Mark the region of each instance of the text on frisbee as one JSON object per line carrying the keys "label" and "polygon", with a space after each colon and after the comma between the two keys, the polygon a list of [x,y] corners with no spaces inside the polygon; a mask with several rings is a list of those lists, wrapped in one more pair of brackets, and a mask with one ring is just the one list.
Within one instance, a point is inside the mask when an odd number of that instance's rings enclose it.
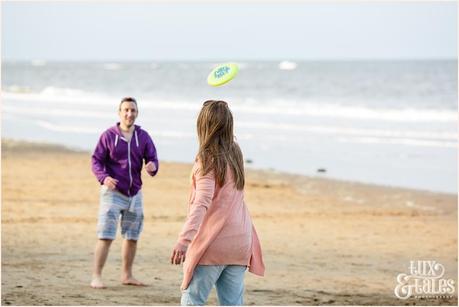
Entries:
{"label": "text on frisbee", "polygon": [[221,64],[214,68],[208,76],[207,81],[209,85],[214,86],[219,86],[224,84],[228,82],[234,78],[238,72],[239,69],[237,64],[233,63],[227,63],[225,64]]}

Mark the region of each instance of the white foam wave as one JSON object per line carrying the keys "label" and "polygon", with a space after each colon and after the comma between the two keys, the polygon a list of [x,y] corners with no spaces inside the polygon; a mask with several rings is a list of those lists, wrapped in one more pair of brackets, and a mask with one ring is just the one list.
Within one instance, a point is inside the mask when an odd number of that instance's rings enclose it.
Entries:
{"label": "white foam wave", "polygon": [[[254,133],[246,130],[248,129],[267,130],[273,130],[277,136],[281,130],[287,132],[280,139],[288,139],[292,137],[292,132],[319,134],[338,137],[339,141],[346,142],[371,143],[398,144],[418,146],[446,147],[453,148],[457,147],[457,134],[450,132],[414,131],[408,130],[386,130],[370,128],[366,129],[351,128],[336,126],[321,126],[289,124],[277,123],[278,124],[258,122],[238,122],[236,127],[244,129],[238,135],[238,139],[250,139],[254,138]],[[109,112],[75,110],[57,109],[49,109],[22,107],[3,105],[4,116],[36,116],[60,118],[65,117],[72,118],[113,119],[113,114]],[[178,133],[160,134],[158,136],[175,138],[192,137],[192,133],[176,132]],[[62,132],[75,132],[79,130],[64,127]],[[49,125],[41,124],[41,126],[51,130],[58,129],[48,124]],[[86,133],[92,133],[95,131],[91,130]]]}
{"label": "white foam wave", "polygon": [[[38,120],[34,122],[40,127],[54,132],[71,133],[97,134],[101,133],[106,129],[99,127],[89,127],[81,125],[65,125],[52,123],[48,121]],[[151,131],[151,135],[155,137],[159,137],[179,139],[190,138],[195,138],[195,135],[192,133],[188,133],[180,131],[170,130],[163,130],[161,131]]]}
{"label": "white foam wave", "polygon": [[279,63],[279,69],[282,70],[293,70],[297,68],[297,63],[289,61],[283,61]]}
{"label": "white foam wave", "polygon": [[419,139],[424,139],[451,140],[449,141],[457,140],[458,136],[456,133],[446,132],[417,131],[405,130],[386,130],[370,128],[362,129],[328,125],[326,126],[302,125],[295,124],[275,123],[251,122],[238,122],[236,126],[240,127],[260,129],[266,129],[303,132],[321,134],[337,135],[360,136],[370,137],[389,138],[395,139],[400,138],[404,139],[408,138]]}
{"label": "white foam wave", "polygon": [[113,114],[105,112],[100,112],[92,110],[90,112],[81,110],[69,109],[55,109],[57,108],[49,109],[40,108],[20,107],[8,105],[3,105],[1,110],[7,114],[20,115],[38,116],[67,117],[72,117],[95,118],[102,119],[113,118]]}
{"label": "white foam wave", "polygon": [[43,60],[32,60],[31,63],[32,66],[39,67],[46,66],[47,62]]}
{"label": "white foam wave", "polygon": [[[4,91],[1,96],[4,101],[34,102],[44,104],[51,103],[55,103],[80,106],[84,105],[97,106],[109,106],[116,108],[121,97],[112,97],[94,93],[89,93],[78,90],[63,88],[47,87],[39,93],[17,93]],[[200,102],[196,104],[190,104],[189,102],[179,101],[149,100],[142,100],[140,109],[159,109],[182,110],[190,110],[195,111],[200,109]]]}
{"label": "white foam wave", "polygon": [[83,97],[87,95],[87,93],[83,91],[78,89],[69,88],[65,88],[49,86],[45,88],[39,93],[39,94],[43,96],[52,97],[64,96],[71,97]]}
{"label": "white foam wave", "polygon": [[14,93],[31,93],[31,88],[27,86],[22,86],[14,84],[10,86],[6,86],[5,89],[6,91]]}
{"label": "white foam wave", "polygon": [[36,123],[39,126],[48,130],[57,132],[74,133],[95,134],[100,133],[102,129],[88,127],[84,126],[79,126],[61,125],[57,125],[47,121],[38,120]]}
{"label": "white foam wave", "polygon": [[153,131],[152,130],[151,135],[156,138],[157,137],[171,138],[180,139],[189,138],[193,138],[196,136],[192,133],[188,133],[180,131],[164,130],[166,131]]}
{"label": "white foam wave", "polygon": [[401,122],[457,122],[458,118],[458,113],[449,110],[397,109],[371,109],[363,107],[353,106],[344,106],[328,104],[316,105],[311,104],[295,106],[290,106],[283,108],[279,106],[270,106],[267,104],[264,106],[235,106],[231,108],[235,111],[246,113],[265,114],[278,114],[294,116],[304,116],[347,119],[364,120],[375,120]]}
{"label": "white foam wave", "polygon": [[117,63],[106,63],[103,65],[104,69],[109,70],[120,70],[122,67],[123,66]]}
{"label": "white foam wave", "polygon": [[[348,106],[326,103],[306,103],[274,100],[262,102],[252,99],[244,105],[240,103],[234,103],[230,106],[234,112],[245,114],[266,115],[282,115],[300,117],[313,117],[337,119],[363,120],[397,122],[418,122],[426,123],[430,122],[457,123],[458,119],[458,113],[452,110],[436,109],[401,109],[379,108],[380,109],[356,106]],[[34,101],[42,103],[56,102],[68,104],[87,105],[97,106],[98,105],[115,106],[119,98],[96,93],[89,93],[76,89],[52,87],[47,87],[39,93],[22,93],[6,91],[2,92],[2,96],[3,100]],[[173,110],[196,111],[200,109],[201,101],[192,102],[175,100],[170,101],[151,99],[143,99],[141,109],[168,109]]]}
{"label": "white foam wave", "polygon": [[392,139],[372,137],[362,137],[360,138],[339,138],[338,141],[346,143],[352,143],[375,144],[385,144],[404,145],[413,146],[432,147],[457,148],[458,143],[454,142],[428,140],[406,139],[407,138],[399,139]]}
{"label": "white foam wave", "polygon": [[[54,132],[71,133],[97,134],[101,133],[106,129],[101,127],[91,127],[80,125],[65,125],[52,123],[48,121],[42,120],[36,120],[35,123],[40,127]],[[175,130],[159,130],[149,129],[150,135],[156,139],[160,138],[175,139],[192,139],[196,138],[195,133],[179,131]],[[239,140],[244,139],[244,140],[252,138],[252,134],[241,134],[238,138]]]}

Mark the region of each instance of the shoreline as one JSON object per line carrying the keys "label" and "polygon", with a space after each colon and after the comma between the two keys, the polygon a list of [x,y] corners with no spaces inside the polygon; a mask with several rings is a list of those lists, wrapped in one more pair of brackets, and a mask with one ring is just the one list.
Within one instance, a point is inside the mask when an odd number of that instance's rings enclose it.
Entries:
{"label": "shoreline", "polygon": [[[247,171],[262,172],[267,172],[279,175],[280,176],[303,177],[312,180],[323,180],[338,183],[347,183],[353,185],[359,185],[376,188],[393,189],[395,191],[401,190],[409,192],[418,192],[452,196],[458,195],[455,193],[412,188],[363,182],[359,181],[341,179],[329,177],[325,175],[319,175],[313,176],[297,173],[279,170],[271,168],[258,168],[250,166],[250,163],[245,162],[245,167]],[[86,154],[91,155],[91,151],[83,149],[50,142],[37,142],[18,139],[2,138],[2,155],[4,146],[6,146],[7,151],[11,152],[15,152],[19,154],[24,154],[27,149],[35,150],[40,149],[44,153],[53,153],[60,152],[65,153]],[[180,164],[192,166],[192,162],[186,162],[170,160],[165,160],[161,159],[162,163],[176,164]]]}

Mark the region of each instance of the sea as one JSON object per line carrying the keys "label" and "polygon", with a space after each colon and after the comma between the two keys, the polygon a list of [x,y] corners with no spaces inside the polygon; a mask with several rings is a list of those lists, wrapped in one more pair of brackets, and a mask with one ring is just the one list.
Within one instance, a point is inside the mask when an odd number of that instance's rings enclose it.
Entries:
{"label": "sea", "polygon": [[197,152],[196,119],[203,102],[209,99],[226,100],[233,112],[235,136],[242,149],[247,167],[325,178],[446,193],[457,193],[458,91],[457,60],[437,60],[285,61],[236,61],[240,69],[236,78],[223,86],[211,87],[206,82],[209,73],[220,62],[161,62],[49,62],[36,60],[29,62],[3,62],[1,67],[2,105],[2,138],[6,138],[62,144],[71,148],[92,151],[101,133],[118,121],[117,107],[122,97],[131,96],[138,100],[139,116],[136,122],[154,138],[160,161],[192,162]]}

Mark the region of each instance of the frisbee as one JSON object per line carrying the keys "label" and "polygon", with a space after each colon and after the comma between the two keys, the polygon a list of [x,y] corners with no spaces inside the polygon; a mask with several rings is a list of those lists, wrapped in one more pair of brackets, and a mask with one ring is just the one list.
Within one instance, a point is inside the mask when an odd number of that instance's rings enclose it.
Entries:
{"label": "frisbee", "polygon": [[219,86],[224,84],[228,82],[234,78],[238,72],[239,69],[236,63],[227,63],[225,64],[221,64],[214,68],[208,76],[207,81],[209,85],[214,86]]}

